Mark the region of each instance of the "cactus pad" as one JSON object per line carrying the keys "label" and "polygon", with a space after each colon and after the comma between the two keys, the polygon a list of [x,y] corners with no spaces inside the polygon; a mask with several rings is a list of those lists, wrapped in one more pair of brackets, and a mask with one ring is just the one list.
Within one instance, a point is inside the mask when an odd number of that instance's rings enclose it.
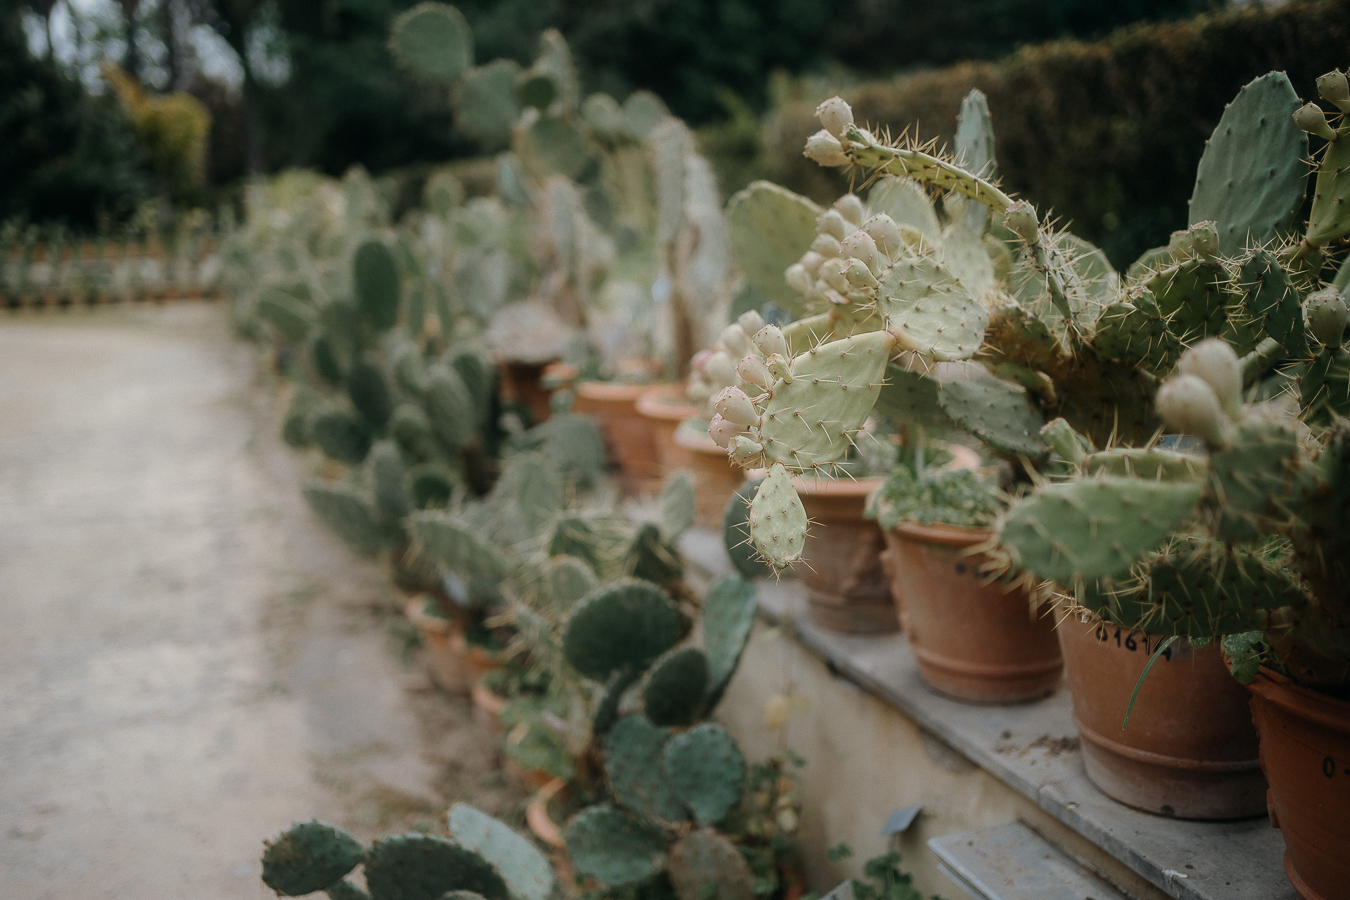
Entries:
{"label": "cactus pad", "polygon": [[581,560],[568,556],[560,556],[550,560],[547,566],[546,577],[548,602],[552,608],[561,612],[569,611],[581,600],[594,591],[597,585],[596,578],[591,568]]}
{"label": "cactus pad", "polygon": [[450,447],[457,448],[471,440],[477,431],[477,415],[473,400],[458,373],[448,366],[438,365],[430,368],[426,386],[426,410],[429,422],[435,434]]}
{"label": "cactus pad", "polygon": [[822,209],[812,201],[768,181],[757,181],[733,196],[727,204],[726,217],[732,255],[748,282],[774,304],[798,317],[805,311],[805,299],[787,286],[784,280],[784,270],[796,262],[810,247],[816,236],[815,220]]}
{"label": "cactus pad", "polygon": [[447,814],[450,838],[462,847],[479,855],[497,870],[504,881],[512,900],[549,900],[555,887],[555,879],[549,862],[531,842],[496,819],[464,803],[454,803]]}
{"label": "cactus pad", "polygon": [[873,214],[887,214],[897,225],[912,227],[930,241],[936,242],[941,240],[941,225],[932,203],[923,187],[917,181],[891,175],[879,179],[870,192],[868,198],[869,211]]}
{"label": "cactus pad", "polygon": [[392,416],[394,406],[393,399],[383,372],[374,364],[365,360],[357,360],[350,368],[347,374],[347,385],[348,395],[353,405],[365,420],[374,428],[383,428]]}
{"label": "cactus pad", "polygon": [[1157,385],[1143,374],[1121,365],[1095,363],[1091,360],[1083,360],[1081,365],[1063,373],[1057,381],[1060,401],[1059,413],[1078,431],[1093,441],[1096,446],[1109,446],[1113,444],[1139,445],[1148,441],[1159,427],[1150,399]]}
{"label": "cactus pad", "polygon": [[702,610],[701,623],[704,650],[708,661],[708,688],[705,706],[710,711],[716,707],[735,673],[754,626],[757,609],[756,590],[753,584],[733,574],[727,574],[714,583],[705,596]]}
{"label": "cactus pad", "polygon": [[425,463],[411,467],[408,471],[408,481],[410,496],[413,506],[420,510],[435,508],[443,508],[448,506],[458,479],[457,474],[444,466],[434,463]]}
{"label": "cactus pad", "polygon": [[357,551],[366,554],[372,554],[385,544],[386,536],[379,523],[373,503],[364,495],[350,487],[315,481],[303,486],[302,493],[311,510],[324,522],[326,526]]}
{"label": "cactus pad", "polygon": [[581,601],[569,617],[564,628],[563,647],[565,658],[582,676],[603,682],[618,669],[644,667],[675,644],[681,632],[680,615],[665,592],[648,582],[626,579],[603,587]]}
{"label": "cactus pad", "polygon": [[361,318],[374,329],[386,332],[396,324],[398,317],[401,286],[397,263],[393,253],[387,245],[377,240],[369,240],[359,246],[354,257],[354,286]]}
{"label": "cactus pad", "polygon": [[1176,336],[1169,331],[1167,321],[1159,314],[1148,312],[1127,301],[1119,301],[1106,307],[1098,318],[1092,344],[1098,356],[1104,360],[1138,361],[1154,372],[1168,372],[1181,355],[1182,345]]}
{"label": "cactus pad", "polygon": [[257,312],[286,338],[297,343],[305,339],[317,318],[312,307],[278,287],[269,287],[262,292],[257,304]]}
{"label": "cactus pad", "polygon": [[332,341],[328,335],[318,333],[310,343],[308,357],[311,365],[322,380],[333,386],[341,386],[343,382],[342,366]]}
{"label": "cactus pad", "polygon": [[773,571],[756,552],[750,537],[749,520],[752,501],[763,479],[746,480],[729,498],[723,510],[722,526],[724,546],[737,572],[747,579],[752,579],[767,575]]}
{"label": "cactus pad", "polygon": [[1350,354],[1344,347],[1331,350],[1324,348],[1311,359],[1299,381],[1300,402],[1305,420],[1311,423],[1325,424],[1331,421],[1333,413],[1340,416],[1350,416]]}
{"label": "cactus pad", "polygon": [[1169,322],[1169,329],[1185,345],[1219,333],[1227,319],[1225,290],[1227,281],[1223,268],[1219,263],[1197,259],[1191,259],[1162,270],[1146,281],[1145,285],[1156,299],[1160,312]]}
{"label": "cactus pad", "polygon": [[472,33],[468,24],[458,9],[447,4],[435,2],[424,2],[404,12],[395,19],[391,27],[390,49],[401,64],[420,79],[450,85],[473,63]]}
{"label": "cactus pad", "polygon": [[512,900],[505,881],[495,868],[480,855],[443,837],[411,833],[376,841],[365,857],[365,878],[371,894],[380,900],[426,900],[440,897],[448,891],[464,890],[476,893],[488,900]]}
{"label": "cactus pad", "polygon": [[659,527],[650,522],[639,527],[627,551],[625,561],[625,572],[632,577],[663,585],[680,577],[684,571],[683,559],[677,548],[663,538]]}
{"label": "cactus pad", "polygon": [[1207,469],[1204,459],[1193,455],[1157,449],[1133,448],[1119,448],[1090,454],[1086,459],[1084,468],[1087,475],[1106,475],[1137,478],[1154,481],[1201,481],[1206,477]]}
{"label": "cactus pad", "polygon": [[1288,499],[1290,474],[1300,451],[1296,434],[1282,423],[1256,418],[1239,424],[1228,447],[1211,452],[1209,459],[1213,479],[1212,490],[1222,502],[1223,514],[1216,536],[1224,540],[1254,540],[1269,531],[1264,517],[1282,513],[1281,505]]}
{"label": "cactus pad", "polygon": [[757,551],[775,570],[782,570],[801,558],[808,522],[806,512],[787,472],[781,464],[774,464],[761,484],[750,506],[749,524],[750,536]]}
{"label": "cactus pad", "polygon": [[[1305,238],[1310,243],[1320,247],[1350,232],[1350,204],[1345,201],[1350,198],[1350,145],[1345,140],[1339,139],[1327,144],[1318,162],[1312,209]],[[1339,131],[1345,131],[1345,126],[1341,125]]]}
{"label": "cactus pad", "polygon": [[267,842],[262,858],[262,881],[280,895],[298,896],[324,889],[341,879],[361,862],[366,850],[362,843],[345,830],[316,819],[294,824],[273,841]]}
{"label": "cactus pad", "polygon": [[670,851],[669,870],[672,885],[678,900],[755,900],[755,876],[746,860],[733,844],[716,830],[705,828],[690,832],[674,845]]}
{"label": "cactus pad", "polygon": [[390,527],[395,527],[411,512],[412,504],[404,479],[404,466],[397,447],[391,442],[385,441],[375,445],[369,460],[369,477],[373,490],[376,510],[384,523]]}
{"label": "cactus pad", "polygon": [[[325,892],[330,900],[372,900],[371,895],[348,880],[343,879],[325,888]],[[474,899],[479,895],[469,895]]]}
{"label": "cactus pad", "polygon": [[529,128],[522,147],[523,158],[529,165],[532,161],[545,174],[556,174],[573,179],[580,175],[590,160],[590,155],[583,136],[578,128],[569,121],[560,117],[546,116],[538,119]]}
{"label": "cactus pad", "polygon": [[615,799],[653,825],[664,826],[680,822],[685,818],[684,809],[672,792],[661,768],[662,752],[669,738],[669,731],[655,725],[642,715],[630,715],[619,720],[604,739],[604,771]]}
{"label": "cactus pad", "polygon": [[371,435],[368,427],[340,408],[328,407],[315,413],[309,424],[309,434],[329,458],[351,465],[361,463],[368,455],[371,445]]}
{"label": "cactus pad", "polygon": [[861,428],[876,402],[893,341],[887,332],[875,331],[821,345],[794,358],[791,363],[791,383],[780,382],[765,405],[758,437],[768,464],[780,463],[796,471],[808,471],[830,464],[845,454],[853,434]]}
{"label": "cactus pad", "polygon": [[643,692],[645,716],[657,725],[665,727],[687,726],[694,722],[702,708],[709,677],[709,660],[702,651],[694,647],[682,647],[668,653],[654,663]]}
{"label": "cactus pad", "polygon": [[696,500],[693,478],[691,474],[685,471],[679,471],[670,476],[666,481],[661,494],[661,531],[664,538],[670,541],[676,540],[688,530],[694,523]]}
{"label": "cactus pad", "polygon": [[423,549],[447,569],[465,578],[495,578],[504,576],[509,568],[494,546],[486,543],[480,536],[481,530],[450,512],[436,511],[424,511],[413,514],[409,521],[410,532]]}
{"label": "cactus pad", "polygon": [[1264,250],[1256,250],[1242,262],[1236,284],[1242,293],[1246,312],[1254,320],[1262,325],[1266,334],[1281,344],[1290,355],[1297,357],[1307,356],[1309,350],[1306,338],[1300,295],[1288,274],[1272,254]]}
{"label": "cactus pad", "polygon": [[690,811],[700,825],[714,825],[721,821],[740,803],[746,778],[745,760],[734,738],[721,725],[703,724],[670,738],[663,752],[663,767],[673,793]]}
{"label": "cactus pad", "polygon": [[469,70],[456,89],[455,104],[458,125],[467,133],[490,146],[504,144],[510,136],[512,128],[520,117],[521,106],[516,94],[516,83],[520,73],[519,65],[511,60],[499,59]]}
{"label": "cactus pad", "polygon": [[993,448],[1001,452],[1034,460],[1043,458],[1049,450],[1039,432],[1044,426],[1044,418],[1029,402],[1025,392],[1013,386],[1002,383],[958,380],[944,384],[939,392],[939,400],[944,411],[961,426]]}
{"label": "cactus pad", "polygon": [[1178,525],[1193,512],[1203,488],[1195,482],[1147,482],[1130,478],[1105,477],[1091,480],[1046,485],[1011,509],[1002,524],[1000,542],[1009,551],[1014,564],[1037,575],[1070,586],[1088,579],[1122,576],[1142,554],[1155,550]]}
{"label": "cactus pad", "polygon": [[878,290],[878,308],[885,320],[886,327],[897,333],[904,348],[937,360],[957,360],[970,358],[980,348],[988,320],[988,309],[976,300],[946,264],[927,257],[905,257],[892,266]]}
{"label": "cactus pad", "polygon": [[566,852],[578,874],[594,878],[603,883],[615,887],[643,881],[666,867],[666,857],[661,839],[619,809],[607,804],[601,804],[584,810],[570,821],[564,832]]}

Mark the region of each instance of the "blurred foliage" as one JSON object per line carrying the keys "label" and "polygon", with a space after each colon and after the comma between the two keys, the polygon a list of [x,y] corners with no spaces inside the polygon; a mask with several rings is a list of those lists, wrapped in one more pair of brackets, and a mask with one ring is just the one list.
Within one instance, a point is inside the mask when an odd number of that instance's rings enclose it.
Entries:
{"label": "blurred foliage", "polygon": [[137,139],[167,194],[179,199],[203,178],[208,134],[211,126],[210,112],[200,100],[182,91],[158,96],[148,95],[140,83],[116,65],[108,63],[104,68],[104,74],[123,109],[129,117]]}
{"label": "blurred foliage", "polygon": [[[939,70],[857,85],[839,92],[850,102],[860,122],[949,144],[962,97],[974,86],[988,95],[1002,185],[1061,217],[1079,235],[1102,248],[1116,267],[1127,267],[1144,249],[1166,243],[1170,231],[1187,226],[1187,203],[1204,145],[1229,100],[1250,80],[1272,70],[1284,70],[1301,96],[1315,96],[1315,77],[1346,64],[1350,41],[1350,4],[1336,0],[1319,0],[1266,7],[1256,4],[1187,21],[1125,28],[1096,43],[1065,41],[1025,47],[998,62],[967,62]],[[828,84],[798,82],[798,98],[785,103],[765,124],[760,172],[784,185],[824,202],[838,195],[847,181],[837,170],[826,170],[801,156],[799,148],[819,126],[814,116],[815,104],[836,91]]]}

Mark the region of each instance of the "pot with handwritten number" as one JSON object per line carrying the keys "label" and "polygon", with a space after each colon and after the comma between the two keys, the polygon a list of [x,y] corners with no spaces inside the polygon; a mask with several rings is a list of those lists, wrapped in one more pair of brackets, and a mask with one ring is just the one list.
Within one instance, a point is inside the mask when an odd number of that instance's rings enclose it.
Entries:
{"label": "pot with handwritten number", "polygon": [[1248,707],[1248,691],[1231,677],[1217,644],[1195,649],[1185,637],[1164,648],[1140,688],[1132,709],[1129,701],[1150,658],[1166,639],[1091,620],[1068,618],[1056,630],[1065,659],[1066,682],[1073,700],[1073,717],[1081,738],[1085,771],[1095,787],[1119,802],[1150,813],[1183,819],[1222,820],[1261,816],[1266,810],[1266,784],[1258,762],[1257,736]]}

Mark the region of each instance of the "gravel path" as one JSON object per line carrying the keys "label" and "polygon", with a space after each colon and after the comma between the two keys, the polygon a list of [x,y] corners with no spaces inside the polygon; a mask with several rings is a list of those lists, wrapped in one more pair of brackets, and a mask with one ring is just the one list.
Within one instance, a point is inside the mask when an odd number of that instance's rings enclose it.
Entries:
{"label": "gravel path", "polygon": [[473,722],[465,702],[432,691],[421,666],[401,663],[398,603],[378,563],[356,558],[309,515],[297,488],[310,463],[279,444],[276,393],[260,370],[255,349],[234,340],[222,305],[186,304],[167,307],[13,314],[0,318],[0,837],[0,895],[14,899],[270,898],[257,876],[261,839],[311,814],[344,824],[364,838],[414,827],[439,829],[447,799],[467,799],[496,814],[518,815],[520,796],[494,775],[490,741]]}

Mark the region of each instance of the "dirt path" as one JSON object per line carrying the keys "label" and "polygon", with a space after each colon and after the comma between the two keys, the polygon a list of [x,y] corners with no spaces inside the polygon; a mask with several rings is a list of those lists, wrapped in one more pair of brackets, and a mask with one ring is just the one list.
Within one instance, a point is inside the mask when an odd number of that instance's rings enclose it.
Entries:
{"label": "dirt path", "polygon": [[495,776],[489,738],[474,724],[466,703],[431,690],[421,667],[400,662],[404,632],[395,596],[378,564],[356,558],[309,515],[297,489],[310,464],[278,441],[275,393],[259,370],[254,349],[233,339],[223,305],[10,314],[0,318],[0,833],[0,895],[14,899],[268,898],[257,876],[261,839],[311,814],[341,823],[365,837],[418,827],[439,830],[446,800],[464,798],[512,819],[522,796]]}

